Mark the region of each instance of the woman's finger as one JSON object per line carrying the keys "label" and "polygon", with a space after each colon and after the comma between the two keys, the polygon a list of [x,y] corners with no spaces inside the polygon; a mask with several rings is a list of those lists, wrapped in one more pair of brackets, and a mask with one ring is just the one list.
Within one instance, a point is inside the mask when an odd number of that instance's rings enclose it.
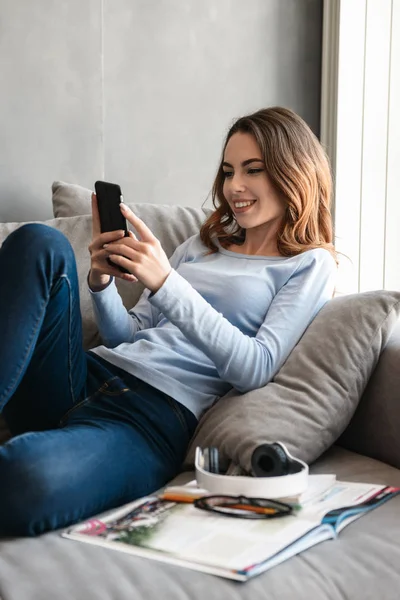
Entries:
{"label": "woman's finger", "polygon": [[99,247],[101,247],[106,243],[116,242],[124,238],[124,231],[122,230],[118,230],[114,231],[101,233],[98,237],[97,242]]}
{"label": "woman's finger", "polygon": [[138,282],[137,278],[133,274],[121,272],[118,268],[109,263],[107,259],[110,258],[109,254],[105,251],[99,251],[93,257],[93,268],[99,271],[103,274],[113,276],[117,278],[121,278],[133,282]]}
{"label": "woman's finger", "polygon": [[[120,243],[117,241],[113,241],[115,242],[105,244],[101,247],[105,250],[110,254],[112,253],[117,254],[128,257],[133,259],[137,258],[140,253],[139,249],[132,246],[128,243]],[[140,243],[139,241],[135,243]]]}
{"label": "woman's finger", "polygon": [[151,242],[157,239],[152,232],[142,220],[134,214],[132,210],[125,204],[121,202],[120,207],[122,213],[125,217],[133,226],[138,233],[140,237],[142,242]]}
{"label": "woman's finger", "polygon": [[97,235],[91,242],[89,246],[89,251],[91,254],[95,251],[103,248],[104,244],[115,242],[119,240],[124,237],[124,230],[118,230],[111,232],[106,232],[102,234]]}
{"label": "woman's finger", "polygon": [[110,254],[109,257],[112,263],[125,268],[129,271],[132,266],[132,260],[129,258],[125,256],[118,254]]}
{"label": "woman's finger", "polygon": [[137,277],[136,277],[132,274],[129,273],[119,272],[119,277],[125,280],[133,283],[137,283],[138,281]]}

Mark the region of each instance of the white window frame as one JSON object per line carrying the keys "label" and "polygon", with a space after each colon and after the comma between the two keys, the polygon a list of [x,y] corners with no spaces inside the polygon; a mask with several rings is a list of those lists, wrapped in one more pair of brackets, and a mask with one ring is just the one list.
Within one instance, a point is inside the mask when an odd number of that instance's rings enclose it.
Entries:
{"label": "white window frame", "polygon": [[336,249],[342,254],[338,286],[339,294],[378,289],[400,289],[400,204],[398,179],[400,171],[400,0],[324,0],[321,117],[321,140],[331,159],[335,182],[334,224]]}

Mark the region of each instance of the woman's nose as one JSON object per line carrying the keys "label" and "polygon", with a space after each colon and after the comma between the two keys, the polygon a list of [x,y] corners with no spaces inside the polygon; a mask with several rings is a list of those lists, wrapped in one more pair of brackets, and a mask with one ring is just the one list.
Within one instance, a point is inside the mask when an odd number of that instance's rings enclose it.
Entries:
{"label": "woman's nose", "polygon": [[240,174],[235,174],[231,180],[232,188],[233,191],[244,191],[245,187],[243,180]]}

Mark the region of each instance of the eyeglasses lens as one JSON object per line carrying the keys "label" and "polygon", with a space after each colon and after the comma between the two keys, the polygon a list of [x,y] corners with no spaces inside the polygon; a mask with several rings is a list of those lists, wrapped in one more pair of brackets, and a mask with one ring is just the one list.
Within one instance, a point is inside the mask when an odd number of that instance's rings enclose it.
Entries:
{"label": "eyeglasses lens", "polygon": [[280,517],[291,513],[292,509],[289,505],[271,500],[259,498],[249,498],[241,496],[206,496],[199,499],[194,503],[197,508],[231,516],[254,519]]}

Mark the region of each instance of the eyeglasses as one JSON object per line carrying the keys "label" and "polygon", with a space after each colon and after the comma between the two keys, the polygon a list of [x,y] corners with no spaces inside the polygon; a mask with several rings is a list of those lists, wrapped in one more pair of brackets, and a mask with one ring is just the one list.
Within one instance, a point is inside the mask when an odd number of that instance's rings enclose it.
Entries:
{"label": "eyeglasses", "polygon": [[193,505],[197,508],[227,516],[251,519],[265,519],[278,518],[289,515],[293,512],[293,506],[282,502],[269,499],[259,498],[250,498],[243,496],[215,495],[201,497],[193,501]]}

